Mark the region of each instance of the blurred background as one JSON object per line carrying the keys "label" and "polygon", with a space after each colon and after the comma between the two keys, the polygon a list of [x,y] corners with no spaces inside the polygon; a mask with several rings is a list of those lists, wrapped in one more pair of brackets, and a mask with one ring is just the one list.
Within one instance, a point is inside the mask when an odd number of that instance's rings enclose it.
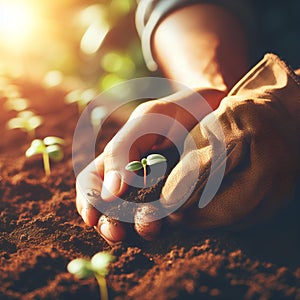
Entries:
{"label": "blurred background", "polygon": [[[92,88],[101,91],[106,89],[123,80],[149,75],[144,63],[141,51],[139,39],[134,25],[134,14],[137,0],[5,0],[0,0],[0,77],[25,78],[31,81],[42,83],[47,87],[64,86],[68,90]],[[262,57],[265,52],[271,51],[278,54],[294,67],[300,67],[299,53],[300,49],[300,41],[298,28],[300,4],[299,0],[282,1],[278,0],[250,0],[254,10],[253,19],[256,41],[251,43],[250,48],[254,49],[255,54],[252,61],[253,65]]]}
{"label": "blurred background", "polygon": [[100,91],[106,89],[123,80],[147,75],[148,73],[144,63],[134,22],[134,13],[136,6],[136,0],[53,0],[49,1],[33,0],[0,0],[0,76],[8,76],[14,78],[23,77],[29,80],[41,82],[47,87],[52,87],[62,85],[70,90],[81,88],[95,88]]}

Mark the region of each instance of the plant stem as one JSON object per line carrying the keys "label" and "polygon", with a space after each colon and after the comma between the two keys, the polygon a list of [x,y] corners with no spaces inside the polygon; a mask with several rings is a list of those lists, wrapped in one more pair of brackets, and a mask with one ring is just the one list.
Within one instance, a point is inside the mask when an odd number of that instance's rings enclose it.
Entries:
{"label": "plant stem", "polygon": [[95,276],[97,280],[99,287],[100,295],[100,299],[103,300],[108,300],[108,294],[106,280],[104,277],[98,274],[95,275]]}
{"label": "plant stem", "polygon": [[144,165],[143,164],[144,176],[144,187],[146,187],[146,175],[147,177],[146,171],[146,167],[148,166]]}
{"label": "plant stem", "polygon": [[35,129],[32,129],[28,131],[28,135],[30,140],[34,139],[35,135]]}
{"label": "plant stem", "polygon": [[50,165],[49,157],[48,153],[44,152],[43,153],[43,159],[44,169],[46,176],[49,176],[51,174]]}

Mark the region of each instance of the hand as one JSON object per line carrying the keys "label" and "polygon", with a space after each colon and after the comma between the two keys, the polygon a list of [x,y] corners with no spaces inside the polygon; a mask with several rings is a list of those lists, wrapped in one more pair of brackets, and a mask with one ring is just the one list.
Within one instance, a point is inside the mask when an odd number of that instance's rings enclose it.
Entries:
{"label": "hand", "polygon": [[[297,179],[300,173],[300,139],[299,135],[300,123],[300,84],[294,73],[275,55],[266,55],[264,59],[255,67],[236,85],[214,113],[208,116],[191,131],[191,136],[197,145],[198,150],[188,151],[190,142],[186,141],[186,150],[179,162],[168,177],[162,191],[162,204],[170,209],[186,198],[184,204],[172,219],[186,226],[199,229],[226,226],[241,228],[265,221],[276,213],[292,199]],[[226,163],[224,176],[217,193],[209,204],[200,209],[204,189],[208,181],[208,175],[212,172],[212,181],[217,178]],[[224,134],[227,155],[223,156],[220,134],[216,129],[219,124]],[[194,172],[198,174],[196,182],[191,181],[189,174]],[[217,159],[214,168],[210,170],[213,158]]]}
{"label": "hand", "polygon": [[[77,178],[76,190],[77,194],[76,203],[78,211],[87,225],[94,226],[105,239],[110,243],[125,239],[126,233],[124,224],[116,220],[112,222],[91,205],[87,198],[87,194],[107,202],[113,201],[117,196],[121,196],[126,190],[132,179],[131,173],[125,170],[125,167],[128,162],[134,160],[140,160],[146,152],[162,150],[171,146],[171,142],[178,144],[182,144],[186,135],[199,121],[203,116],[210,112],[207,104],[200,105],[199,98],[195,99],[195,93],[180,92],[163,99],[146,102],[138,106],[133,112],[128,121],[111,141],[107,145],[102,153],[88,166],[81,172]],[[202,89],[201,93],[214,109],[224,96],[224,92],[212,89]],[[178,127],[179,123],[182,127]]]}

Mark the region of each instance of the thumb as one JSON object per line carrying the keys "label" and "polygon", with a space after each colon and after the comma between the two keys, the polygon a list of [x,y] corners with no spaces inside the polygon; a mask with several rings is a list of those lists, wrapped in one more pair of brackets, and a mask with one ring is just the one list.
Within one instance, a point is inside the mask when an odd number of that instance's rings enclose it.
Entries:
{"label": "thumb", "polygon": [[190,199],[196,186],[201,168],[205,163],[204,161],[205,157],[201,156],[201,151],[197,150],[193,150],[184,155],[169,175],[163,187],[161,195],[161,204],[171,213],[180,208],[190,206]]}
{"label": "thumb", "polygon": [[103,160],[103,182],[101,194],[101,198],[105,201],[112,201],[117,197],[124,193],[130,184],[139,187],[143,187],[143,182],[141,177],[135,175],[135,173],[128,171],[125,168],[128,163],[135,160],[140,160],[145,152],[154,144],[157,139],[156,134],[143,134],[144,132],[139,129],[133,128],[127,123],[114,137],[107,145],[102,154]]}

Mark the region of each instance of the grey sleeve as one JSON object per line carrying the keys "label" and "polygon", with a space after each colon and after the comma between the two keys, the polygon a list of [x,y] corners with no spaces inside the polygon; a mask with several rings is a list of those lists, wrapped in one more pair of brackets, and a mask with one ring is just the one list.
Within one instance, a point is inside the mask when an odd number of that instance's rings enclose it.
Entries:
{"label": "grey sleeve", "polygon": [[146,64],[149,70],[153,71],[157,70],[157,65],[153,56],[151,46],[152,36],[155,29],[159,22],[169,13],[181,7],[199,3],[220,5],[233,13],[239,18],[247,33],[251,33],[251,28],[253,25],[253,11],[250,3],[246,0],[242,0],[238,1],[234,0],[140,0],[136,12],[136,27],[141,40],[142,50]]}

